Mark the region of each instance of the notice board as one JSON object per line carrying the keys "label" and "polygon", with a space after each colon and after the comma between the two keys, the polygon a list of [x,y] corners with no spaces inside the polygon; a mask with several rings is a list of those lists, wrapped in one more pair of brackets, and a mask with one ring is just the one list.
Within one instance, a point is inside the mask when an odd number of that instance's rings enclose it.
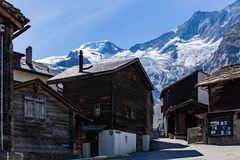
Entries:
{"label": "notice board", "polygon": [[213,136],[211,137],[218,136],[232,136],[233,134],[233,116],[231,115],[227,116],[212,116],[208,118],[209,125],[208,129],[208,133],[210,137]]}

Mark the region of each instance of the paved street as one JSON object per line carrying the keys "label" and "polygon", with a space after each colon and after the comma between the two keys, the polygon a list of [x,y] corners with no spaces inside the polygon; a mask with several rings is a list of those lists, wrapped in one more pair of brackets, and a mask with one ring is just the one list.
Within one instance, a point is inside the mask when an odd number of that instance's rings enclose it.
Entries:
{"label": "paved street", "polygon": [[240,160],[240,145],[238,146],[228,146],[206,145],[200,144],[188,145],[185,141],[181,140],[177,140],[167,139],[163,138],[158,140],[154,143],[153,147],[155,151],[142,153],[135,153],[128,157],[117,159],[120,160]]}

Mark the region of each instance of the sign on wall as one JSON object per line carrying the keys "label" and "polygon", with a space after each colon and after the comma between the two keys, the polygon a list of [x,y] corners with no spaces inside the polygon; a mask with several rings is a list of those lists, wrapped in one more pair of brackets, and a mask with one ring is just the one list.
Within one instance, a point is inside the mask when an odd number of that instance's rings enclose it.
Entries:
{"label": "sign on wall", "polygon": [[209,136],[232,136],[233,134],[233,117],[231,116],[215,116],[211,117],[211,115],[208,119],[209,123],[208,132]]}

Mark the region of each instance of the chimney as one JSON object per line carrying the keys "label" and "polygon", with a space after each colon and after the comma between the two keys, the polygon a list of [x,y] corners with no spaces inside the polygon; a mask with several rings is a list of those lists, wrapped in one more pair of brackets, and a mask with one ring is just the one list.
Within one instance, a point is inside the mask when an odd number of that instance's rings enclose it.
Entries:
{"label": "chimney", "polygon": [[83,72],[83,54],[82,50],[80,50],[79,57],[79,72]]}
{"label": "chimney", "polygon": [[27,49],[26,47],[26,63],[28,64],[32,64],[32,48],[30,45]]}

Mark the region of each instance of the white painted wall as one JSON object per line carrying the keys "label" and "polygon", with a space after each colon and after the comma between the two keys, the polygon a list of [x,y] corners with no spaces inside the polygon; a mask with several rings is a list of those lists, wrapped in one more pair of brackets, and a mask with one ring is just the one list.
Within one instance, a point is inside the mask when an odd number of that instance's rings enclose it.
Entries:
{"label": "white painted wall", "polygon": [[114,142],[115,148],[115,155],[129,153],[136,152],[136,134],[133,133],[121,132],[120,133],[115,131],[114,137],[115,139],[115,144]]}
{"label": "white painted wall", "polygon": [[[202,88],[203,87],[198,87],[198,102],[200,102],[204,104],[208,104],[207,105],[209,104],[209,100],[208,91]],[[207,77],[207,75],[201,72],[198,72],[198,83],[206,79]]]}
{"label": "white painted wall", "polygon": [[[49,77],[42,75],[35,74],[27,72],[16,70],[14,68],[13,73],[13,77],[15,81],[23,82],[31,80],[38,78],[45,82],[49,79]],[[55,90],[57,90],[57,89],[56,85],[48,85]]]}
{"label": "white painted wall", "polygon": [[[129,153],[136,152],[136,135],[135,133],[121,132],[123,131],[113,130],[106,130],[99,133],[99,155],[102,156],[108,156],[119,155]],[[110,134],[111,133],[113,134]]]}
{"label": "white painted wall", "polygon": [[[99,155],[101,156],[105,155],[110,156],[114,154],[114,135],[110,135],[110,130],[107,130],[100,132],[98,137],[99,139],[98,146],[99,144]],[[116,131],[111,131],[114,132]]]}

